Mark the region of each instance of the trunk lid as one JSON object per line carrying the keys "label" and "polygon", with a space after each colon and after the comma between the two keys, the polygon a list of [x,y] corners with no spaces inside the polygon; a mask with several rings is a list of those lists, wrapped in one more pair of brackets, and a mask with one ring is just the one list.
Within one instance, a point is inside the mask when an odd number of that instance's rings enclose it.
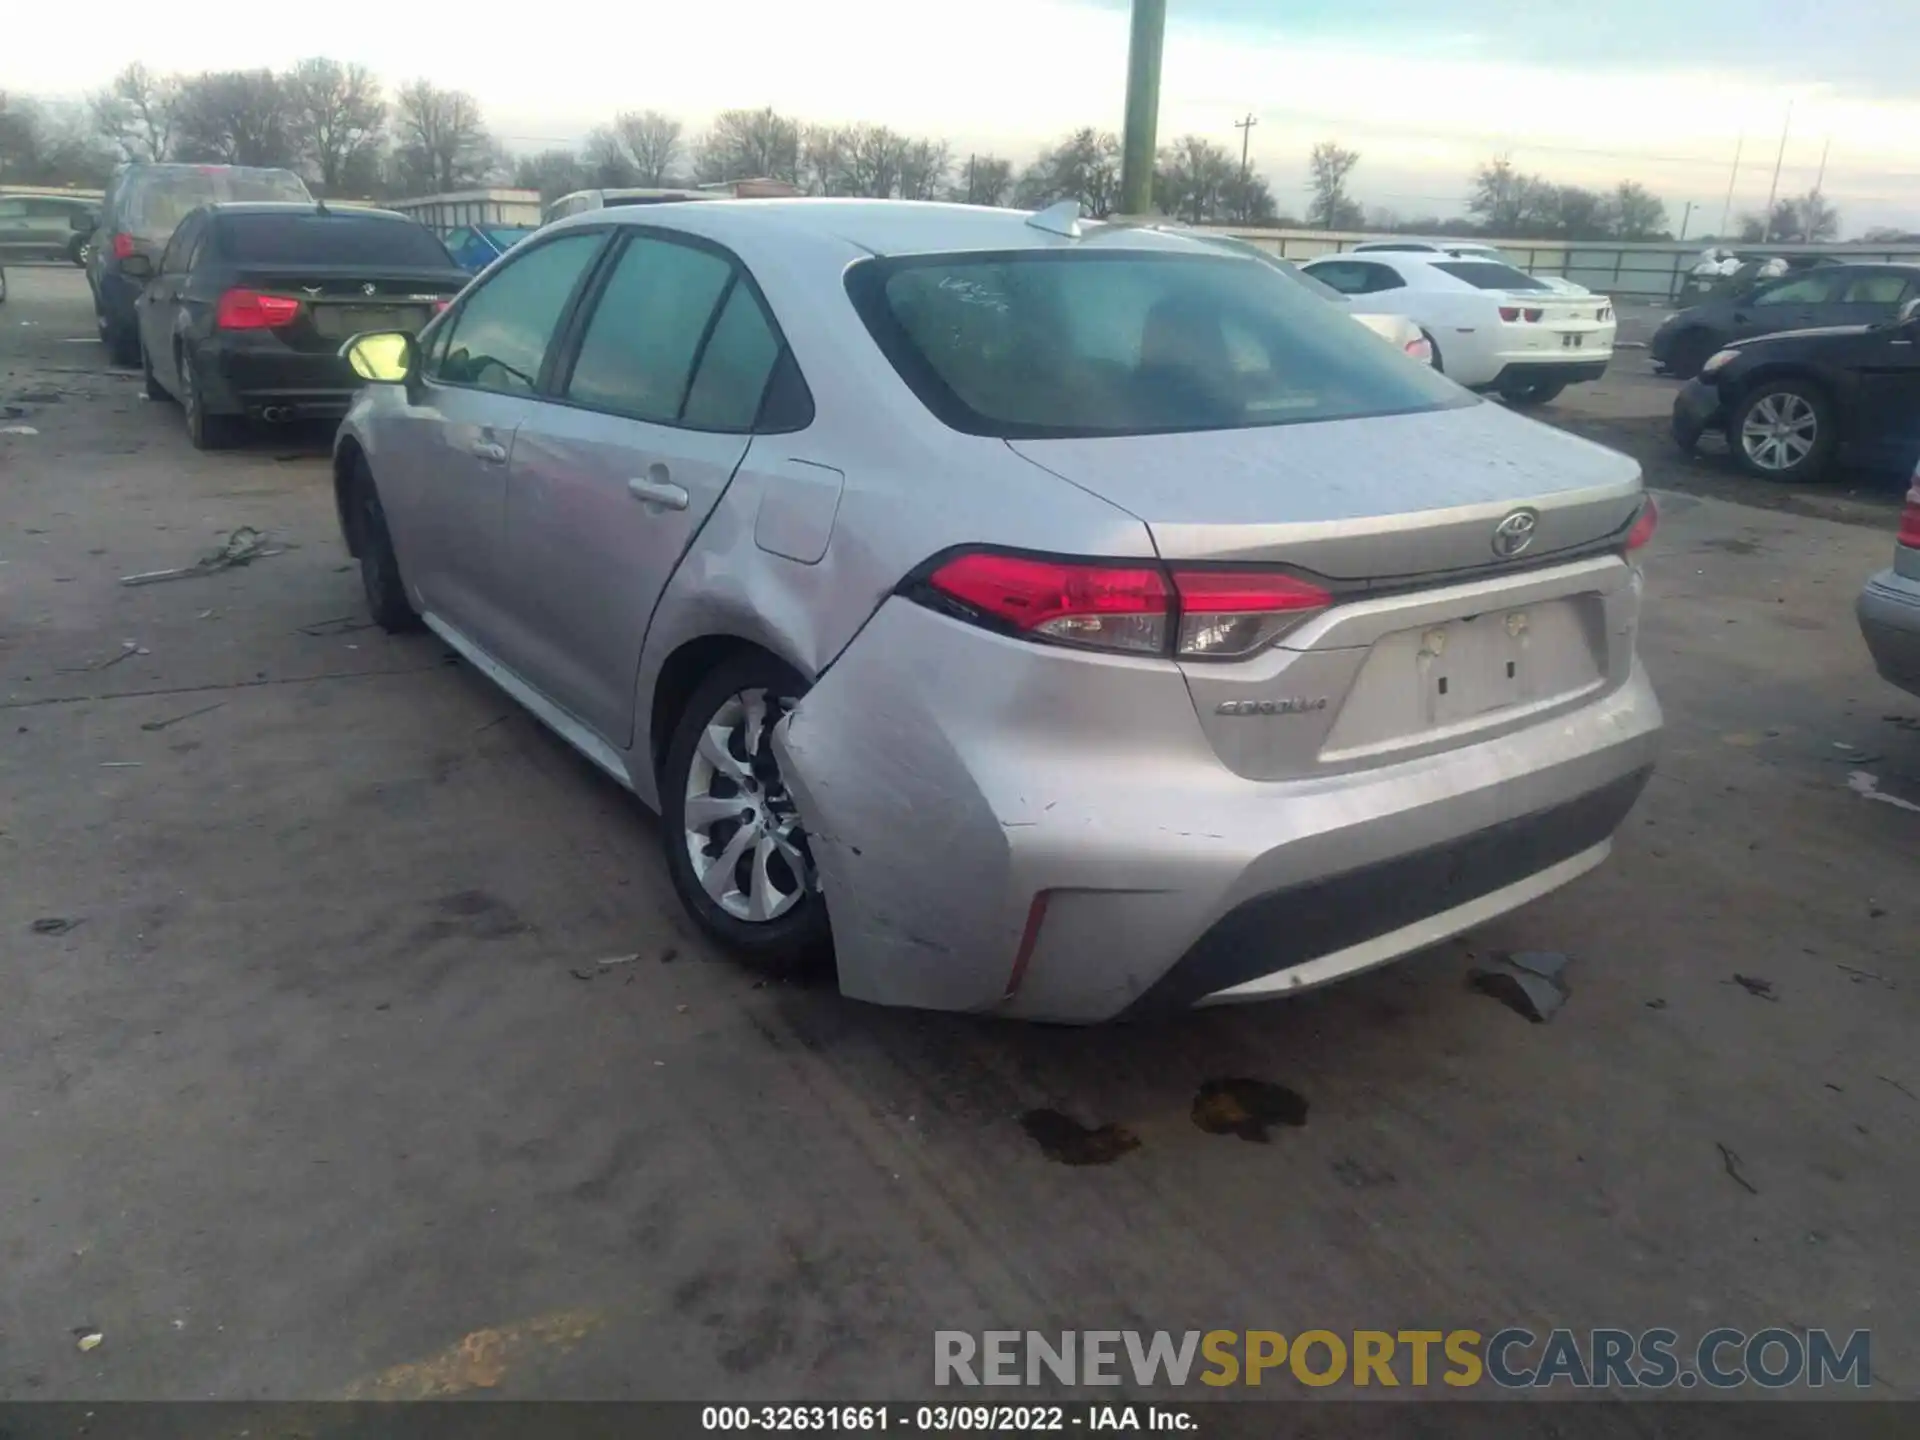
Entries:
{"label": "trunk lid", "polygon": [[456,296],[469,278],[460,270],[398,267],[351,267],[248,263],[235,267],[227,287],[251,289],[261,294],[290,298],[302,304],[298,319],[274,332],[289,346],[301,351],[332,352],[353,335],[369,331],[400,330],[415,334],[448,302]]}
{"label": "trunk lid", "polygon": [[[1644,498],[1639,466],[1625,456],[1484,404],[1405,416],[1175,435],[1008,442],[1023,457],[1140,518],[1165,562],[1282,567],[1325,584],[1335,602],[1266,649],[1242,660],[1181,662],[1200,722],[1226,766],[1251,779],[1292,779],[1380,765],[1495,736],[1590,702],[1626,681],[1631,671],[1640,582],[1618,552]],[[1514,554],[1495,550],[1496,529],[1517,511],[1531,518],[1530,540]]]}

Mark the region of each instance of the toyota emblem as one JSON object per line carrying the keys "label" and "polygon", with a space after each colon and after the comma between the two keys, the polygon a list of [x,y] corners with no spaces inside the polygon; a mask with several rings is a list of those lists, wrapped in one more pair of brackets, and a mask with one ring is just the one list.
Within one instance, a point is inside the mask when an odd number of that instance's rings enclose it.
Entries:
{"label": "toyota emblem", "polygon": [[1500,559],[1515,558],[1529,547],[1535,536],[1538,524],[1538,513],[1531,509],[1518,509],[1504,517],[1496,527],[1492,537],[1492,551]]}

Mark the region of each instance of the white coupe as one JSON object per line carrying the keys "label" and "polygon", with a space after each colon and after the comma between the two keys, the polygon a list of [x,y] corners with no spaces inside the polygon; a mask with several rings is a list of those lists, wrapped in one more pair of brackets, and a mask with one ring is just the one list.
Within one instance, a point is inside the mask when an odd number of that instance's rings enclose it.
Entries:
{"label": "white coupe", "polygon": [[1539,405],[1554,399],[1570,384],[1600,378],[1612,357],[1616,328],[1613,306],[1606,296],[1564,293],[1502,261],[1429,252],[1372,251],[1323,256],[1301,267],[1304,273],[1349,297],[1356,312],[1402,316],[1418,325],[1430,343],[1433,365],[1467,388],[1495,392],[1515,406]]}

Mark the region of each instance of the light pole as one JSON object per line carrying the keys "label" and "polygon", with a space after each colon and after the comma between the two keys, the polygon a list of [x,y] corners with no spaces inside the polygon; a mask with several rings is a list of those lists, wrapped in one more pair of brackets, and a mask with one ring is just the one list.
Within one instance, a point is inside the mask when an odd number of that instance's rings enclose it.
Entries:
{"label": "light pole", "polygon": [[1257,116],[1250,112],[1244,119],[1234,122],[1235,128],[1242,130],[1242,150],[1241,179],[1243,186],[1248,178],[1249,155],[1248,150],[1251,128],[1259,123]]}
{"label": "light pole", "polygon": [[1132,0],[1132,10],[1122,156],[1120,211],[1127,215],[1145,215],[1151,213],[1158,109],[1166,7],[1166,0]]}
{"label": "light pole", "polygon": [[1768,198],[1766,215],[1763,225],[1763,232],[1760,243],[1764,245],[1771,239],[1771,234],[1780,172],[1790,132],[1792,104],[1789,100],[1780,146],[1778,151]]}
{"label": "light pole", "polygon": [[1744,132],[1740,133],[1736,143],[1736,151],[1731,170],[1721,225],[1718,232],[1720,238],[1725,240],[1730,220],[1731,204],[1737,182],[1737,178],[1744,144]]}

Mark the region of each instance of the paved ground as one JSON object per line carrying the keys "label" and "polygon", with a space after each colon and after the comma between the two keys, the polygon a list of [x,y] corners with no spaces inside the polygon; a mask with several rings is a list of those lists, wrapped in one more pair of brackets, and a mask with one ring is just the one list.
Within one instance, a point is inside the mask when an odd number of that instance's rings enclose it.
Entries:
{"label": "paved ground", "polygon": [[[1653,551],[1643,648],[1672,724],[1664,765],[1601,872],[1468,940],[1302,1000],[1136,1028],[1066,1031],[872,1009],[820,989],[762,985],[683,930],[669,896],[654,822],[434,642],[363,629],[315,437],[265,438],[237,454],[195,456],[173,411],[103,364],[77,272],[20,269],[0,321],[0,426],[0,488],[0,1398],[403,1395],[913,1397],[927,1392],[935,1327],[1372,1327],[1872,1325],[1878,1393],[1920,1389],[1911,1201],[1920,1179],[1918,812],[1849,789],[1857,770],[1895,799],[1920,800],[1920,707],[1873,678],[1850,612],[1862,576],[1887,562],[1890,524],[1849,524],[1673,492]],[[1573,999],[1550,1025],[1534,1026],[1463,984],[1473,955],[1511,946],[1570,951]],[[1227,1076],[1287,1085],[1309,1102],[1307,1123],[1259,1144],[1202,1132],[1189,1117],[1200,1085]],[[1034,1106],[1129,1128],[1141,1144],[1106,1167],[1054,1164],[1017,1123]],[[1635,445],[1658,384],[1631,363],[1553,418]],[[222,575],[129,589],[118,576],[187,563],[239,525],[263,527],[286,551]],[[1697,490],[1745,484],[1640,447],[1658,483]]]}

